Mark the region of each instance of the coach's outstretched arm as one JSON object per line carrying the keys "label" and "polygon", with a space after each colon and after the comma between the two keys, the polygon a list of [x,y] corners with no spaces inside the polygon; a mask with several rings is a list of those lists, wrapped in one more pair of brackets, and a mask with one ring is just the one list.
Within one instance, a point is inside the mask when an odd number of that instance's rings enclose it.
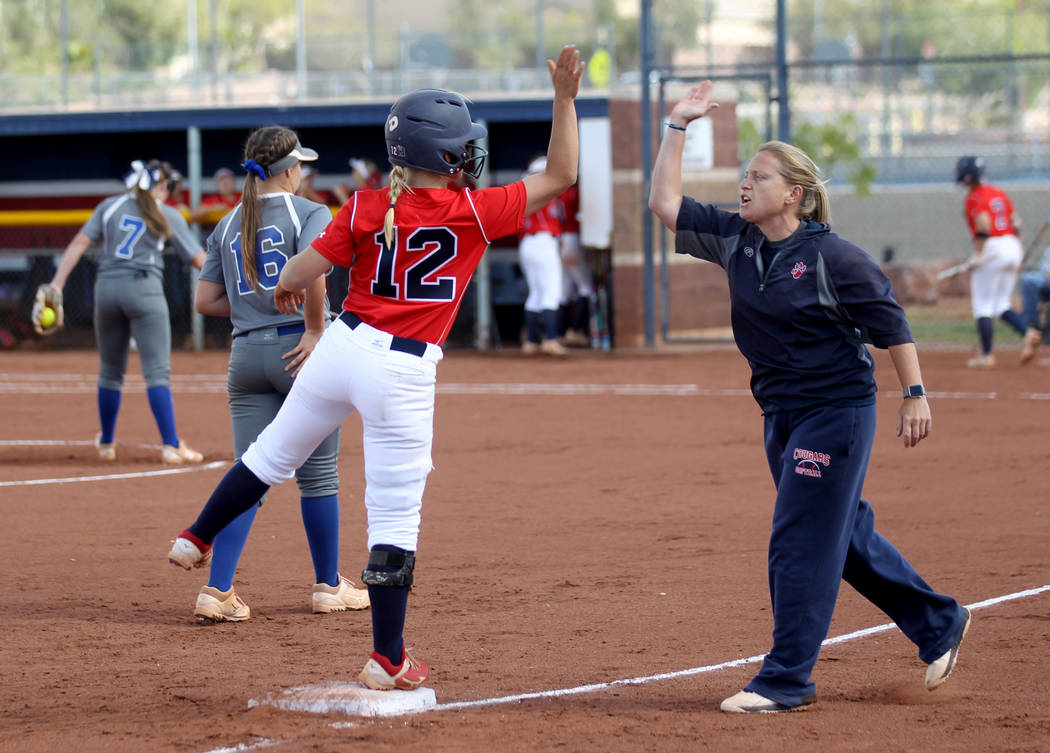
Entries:
{"label": "coach's outstretched arm", "polygon": [[666,132],[662,138],[652,172],[649,207],[671,231],[675,230],[676,222],[682,199],[681,165],[685,138],[685,130],[689,123],[703,116],[720,105],[710,100],[713,89],[713,82],[705,81],[690,89],[685,97],[675,105],[668,118]]}
{"label": "coach's outstretched arm", "polygon": [[586,64],[580,62],[578,49],[573,45],[568,45],[562,49],[557,62],[547,60],[554,91],[554,97],[551,134],[548,148],[546,169],[524,179],[527,199],[525,215],[532,214],[560,195],[577,181],[579,153],[579,139],[577,117],[574,100],[579,90],[580,80]]}

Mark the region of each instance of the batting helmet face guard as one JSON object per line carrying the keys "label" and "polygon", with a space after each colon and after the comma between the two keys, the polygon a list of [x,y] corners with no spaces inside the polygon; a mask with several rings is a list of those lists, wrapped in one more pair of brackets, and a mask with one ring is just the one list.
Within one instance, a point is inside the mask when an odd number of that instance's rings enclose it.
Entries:
{"label": "batting helmet face guard", "polygon": [[976,182],[980,180],[984,173],[984,162],[983,158],[975,156],[966,156],[959,159],[956,166],[956,183],[965,183],[971,181]]}
{"label": "batting helmet face guard", "polygon": [[466,102],[459,94],[437,89],[420,89],[405,95],[394,103],[386,120],[385,135],[389,161],[394,165],[425,170],[445,175],[454,175],[460,170],[476,179],[480,176],[487,151],[470,142],[488,135],[484,127],[471,121]]}

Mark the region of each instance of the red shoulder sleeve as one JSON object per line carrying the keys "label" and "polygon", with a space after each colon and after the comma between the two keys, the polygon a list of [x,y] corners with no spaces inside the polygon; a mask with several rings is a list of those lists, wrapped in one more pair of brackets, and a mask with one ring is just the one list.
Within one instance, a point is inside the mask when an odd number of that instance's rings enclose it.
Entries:
{"label": "red shoulder sleeve", "polygon": [[489,188],[470,193],[470,199],[475,209],[479,223],[487,241],[519,233],[523,226],[526,201],[526,193],[524,183],[520,180],[505,186]]}
{"label": "red shoulder sleeve", "polygon": [[311,244],[314,249],[331,262],[340,266],[349,267],[353,256],[352,220],[357,198],[356,193],[337,213],[325,229],[314,240]]}

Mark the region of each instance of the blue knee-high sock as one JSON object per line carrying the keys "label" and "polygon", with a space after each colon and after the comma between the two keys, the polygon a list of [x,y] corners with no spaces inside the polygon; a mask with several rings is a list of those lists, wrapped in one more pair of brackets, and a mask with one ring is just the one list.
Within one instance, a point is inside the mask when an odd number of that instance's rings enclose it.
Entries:
{"label": "blue knee-high sock", "polygon": [[574,301],[572,313],[572,329],[578,332],[583,333],[587,332],[590,313],[589,308],[589,299],[586,297],[580,297]]}
{"label": "blue knee-high sock", "polygon": [[540,312],[524,311],[524,321],[527,340],[534,343],[539,343],[541,338],[540,329]]}
{"label": "blue knee-high sock", "polygon": [[553,340],[557,338],[558,334],[558,313],[557,309],[546,309],[541,312],[541,317],[544,337],[549,340]]}
{"label": "blue knee-high sock", "polygon": [[993,344],[993,335],[994,329],[992,317],[981,317],[976,320],[976,325],[980,340],[981,353],[986,355],[991,353]]}
{"label": "blue knee-high sock", "polygon": [[564,336],[569,328],[570,322],[570,305],[567,303],[559,305],[557,312],[557,333],[559,337]]}
{"label": "blue knee-high sock", "polygon": [[99,387],[97,391],[97,399],[101,430],[100,443],[105,444],[110,444],[114,442],[115,428],[121,402],[122,391]]}
{"label": "blue knee-high sock", "polygon": [[161,385],[147,388],[147,392],[149,404],[159,430],[163,444],[178,447],[178,438],[175,423],[172,394],[168,385]]}
{"label": "blue knee-high sock", "polygon": [[245,543],[258,509],[257,503],[241,514],[219,532],[214,541],[208,585],[224,592],[231,588],[237,565]]}
{"label": "blue knee-high sock", "polygon": [[225,475],[210,497],[197,519],[188,529],[193,534],[206,544],[211,544],[220,531],[240,515],[258,502],[270,487],[260,480],[241,461],[237,461]]}
{"label": "blue knee-high sock", "polygon": [[1005,322],[1020,335],[1023,336],[1027,330],[1023,319],[1018,313],[1011,309],[1008,309],[999,316]]}
{"label": "blue knee-high sock", "polygon": [[[374,650],[387,658],[393,665],[398,666],[402,663],[404,645],[403,632],[410,586],[368,586],[370,600]],[[406,554],[406,550],[387,545],[376,545],[372,551],[385,551]],[[396,568],[376,565],[371,567],[378,571],[393,572]]]}
{"label": "blue knee-high sock", "polygon": [[319,497],[301,497],[301,513],[315,572],[316,582],[334,586],[338,585],[339,512],[338,495],[330,495]]}

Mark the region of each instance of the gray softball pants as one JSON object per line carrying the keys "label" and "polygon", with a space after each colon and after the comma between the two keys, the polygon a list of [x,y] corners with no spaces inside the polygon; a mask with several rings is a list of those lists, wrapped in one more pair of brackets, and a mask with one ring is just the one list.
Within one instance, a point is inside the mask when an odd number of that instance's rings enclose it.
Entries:
{"label": "gray softball pants", "polygon": [[[293,349],[299,342],[301,333],[279,335],[275,328],[262,328],[239,335],[233,339],[227,384],[228,398],[231,410],[235,455],[238,460],[257,436],[276,416],[294,381],[285,369],[289,361],[281,359],[281,355]],[[339,450],[340,428],[338,427],[326,437],[295,473],[302,497],[317,497],[338,494],[338,474],[337,459]]]}

